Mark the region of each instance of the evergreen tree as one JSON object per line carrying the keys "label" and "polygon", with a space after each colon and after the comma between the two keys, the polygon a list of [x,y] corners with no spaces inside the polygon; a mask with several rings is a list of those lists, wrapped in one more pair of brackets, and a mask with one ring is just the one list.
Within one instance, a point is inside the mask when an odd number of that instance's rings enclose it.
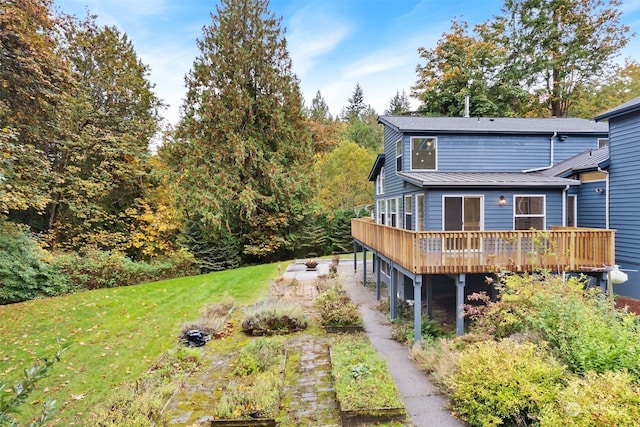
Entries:
{"label": "evergreen tree", "polygon": [[395,96],[391,98],[390,102],[389,109],[384,112],[385,115],[397,116],[405,114],[409,112],[411,107],[407,96],[405,91],[403,90],[401,95],[399,91],[397,91]]}
{"label": "evergreen tree", "polygon": [[364,102],[364,96],[363,91],[358,82],[352,95],[348,100],[348,104],[343,112],[343,120],[351,122],[352,121],[360,118],[367,108]]}
{"label": "evergreen tree", "polygon": [[313,99],[310,107],[307,112],[308,116],[311,120],[325,124],[331,123],[332,119],[328,106],[320,91],[317,92]]}
{"label": "evergreen tree", "polygon": [[298,78],[294,75],[280,22],[268,9],[268,0],[222,0],[198,44],[201,53],[187,77],[187,94],[183,109],[183,118],[177,129],[177,152],[182,153],[174,166],[177,174],[177,206],[191,216],[199,216],[208,236],[235,236],[246,262],[272,260],[294,249],[294,238],[307,212],[307,202],[313,193],[311,138],[307,126]]}

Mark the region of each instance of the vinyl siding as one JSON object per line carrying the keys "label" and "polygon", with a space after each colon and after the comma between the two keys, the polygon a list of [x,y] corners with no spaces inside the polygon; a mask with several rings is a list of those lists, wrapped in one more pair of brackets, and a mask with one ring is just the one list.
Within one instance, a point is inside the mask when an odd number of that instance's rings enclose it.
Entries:
{"label": "vinyl siding", "polygon": [[606,181],[590,181],[582,184],[577,195],[577,226],[582,227],[606,228],[606,195],[604,191],[600,192],[596,191],[598,189],[605,189]]}
{"label": "vinyl siding", "polygon": [[[498,172],[513,172],[549,166],[551,158],[550,153],[550,136],[538,135],[471,135],[465,134],[453,135],[449,134],[443,135],[431,133],[414,133],[404,135],[403,140],[404,153],[403,160],[403,171],[411,171],[410,144],[412,136],[437,137],[437,171],[444,172],[481,172],[485,171]],[[554,164],[564,160],[580,152],[597,147],[597,136],[572,136],[563,141],[554,140]],[[399,138],[399,134],[395,132],[388,132],[391,139],[384,142],[387,155],[387,162],[393,161],[393,167],[395,171],[395,142]]]}
{"label": "vinyl siding", "polygon": [[[640,221],[638,217],[640,210],[640,167],[640,113],[610,119],[610,218],[610,227],[617,230],[616,235],[616,262],[624,269],[640,269]],[[632,286],[622,285],[616,288],[616,292],[623,293],[627,295],[640,297],[640,281],[637,273],[630,275],[630,282]]]}
{"label": "vinyl siding", "polygon": [[[443,227],[443,196],[484,196],[483,208],[484,208],[483,218],[484,230],[512,230],[514,226],[513,195],[546,195],[546,229],[553,225],[562,225],[562,190],[547,191],[543,190],[535,191],[524,189],[520,191],[511,189],[508,191],[491,191],[477,192],[461,190],[446,190],[428,191],[427,196],[426,226],[428,231],[441,231]],[[507,202],[505,206],[498,206],[498,199],[503,194]]]}

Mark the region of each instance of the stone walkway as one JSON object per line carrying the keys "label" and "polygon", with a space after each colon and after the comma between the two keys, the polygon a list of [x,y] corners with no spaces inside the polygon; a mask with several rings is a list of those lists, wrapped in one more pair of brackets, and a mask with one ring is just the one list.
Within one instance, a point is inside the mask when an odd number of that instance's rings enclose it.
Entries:
{"label": "stone walkway", "polygon": [[[454,417],[447,408],[447,401],[430,382],[427,376],[418,369],[409,357],[409,349],[391,339],[391,328],[387,317],[376,309],[375,293],[363,286],[361,281],[362,273],[354,274],[353,262],[343,260],[337,268],[343,285],[354,302],[360,304],[365,322],[365,330],[373,345],[386,361],[391,374],[401,392],[412,426],[462,427],[466,425]],[[294,336],[289,340],[282,406],[286,412],[281,418],[280,427],[336,427],[341,425],[339,412],[330,371],[329,338],[320,334],[302,333]],[[186,381],[167,406],[167,413],[172,414],[169,426],[199,426],[212,419],[209,415],[217,388],[221,390],[228,380],[235,356],[228,352],[205,351],[206,364]],[[295,279],[295,287],[286,282],[271,285],[270,296],[278,298],[294,298],[301,302],[309,319],[318,319],[312,305],[319,292],[317,279],[328,272],[330,260],[322,260],[316,271],[308,271],[302,262],[290,264],[282,275],[289,281]]]}

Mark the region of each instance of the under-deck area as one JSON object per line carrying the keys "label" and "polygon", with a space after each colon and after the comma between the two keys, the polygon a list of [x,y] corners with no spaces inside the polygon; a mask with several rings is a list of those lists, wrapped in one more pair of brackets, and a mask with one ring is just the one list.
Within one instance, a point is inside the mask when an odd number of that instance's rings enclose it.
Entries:
{"label": "under-deck area", "polygon": [[[452,278],[456,285],[457,332],[462,335],[463,329],[462,308],[464,297],[466,275],[489,274],[504,272],[533,272],[543,270],[560,273],[571,272],[592,274],[605,271],[607,267],[614,264],[615,254],[615,231],[609,229],[557,227],[544,231],[413,231],[374,223],[371,219],[353,219],[352,232],[356,244],[363,248],[364,252],[371,251],[376,261],[377,287],[381,283],[380,264],[385,263],[389,269],[388,273],[391,302],[391,317],[393,318],[399,287],[404,285],[398,282],[398,272],[413,280],[414,295],[423,295],[422,285],[426,286],[427,304],[431,302],[431,278],[435,275],[446,275]],[[421,305],[416,301],[414,314],[417,340],[419,336],[421,317]]]}

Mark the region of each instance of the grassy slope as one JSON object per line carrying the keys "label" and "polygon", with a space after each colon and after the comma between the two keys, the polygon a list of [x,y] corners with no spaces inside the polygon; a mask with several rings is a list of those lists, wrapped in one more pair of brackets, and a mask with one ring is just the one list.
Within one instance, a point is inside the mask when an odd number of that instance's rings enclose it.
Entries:
{"label": "grassy slope", "polygon": [[50,357],[56,353],[58,339],[72,343],[71,348],[62,355],[62,362],[52,367],[51,376],[38,384],[40,390],[48,389],[48,393],[38,392],[30,397],[29,403],[21,411],[26,415],[39,413],[41,399],[52,396],[58,403],[54,419],[65,425],[84,425],[81,421],[113,389],[125,382],[133,382],[166,350],[176,343],[177,336],[184,322],[197,319],[203,306],[219,301],[226,293],[240,304],[249,304],[266,295],[270,279],[276,276],[276,264],[270,264],[120,288],[99,290],[5,306],[0,306],[0,381],[12,383],[21,373],[23,368],[30,366],[41,357]]}

